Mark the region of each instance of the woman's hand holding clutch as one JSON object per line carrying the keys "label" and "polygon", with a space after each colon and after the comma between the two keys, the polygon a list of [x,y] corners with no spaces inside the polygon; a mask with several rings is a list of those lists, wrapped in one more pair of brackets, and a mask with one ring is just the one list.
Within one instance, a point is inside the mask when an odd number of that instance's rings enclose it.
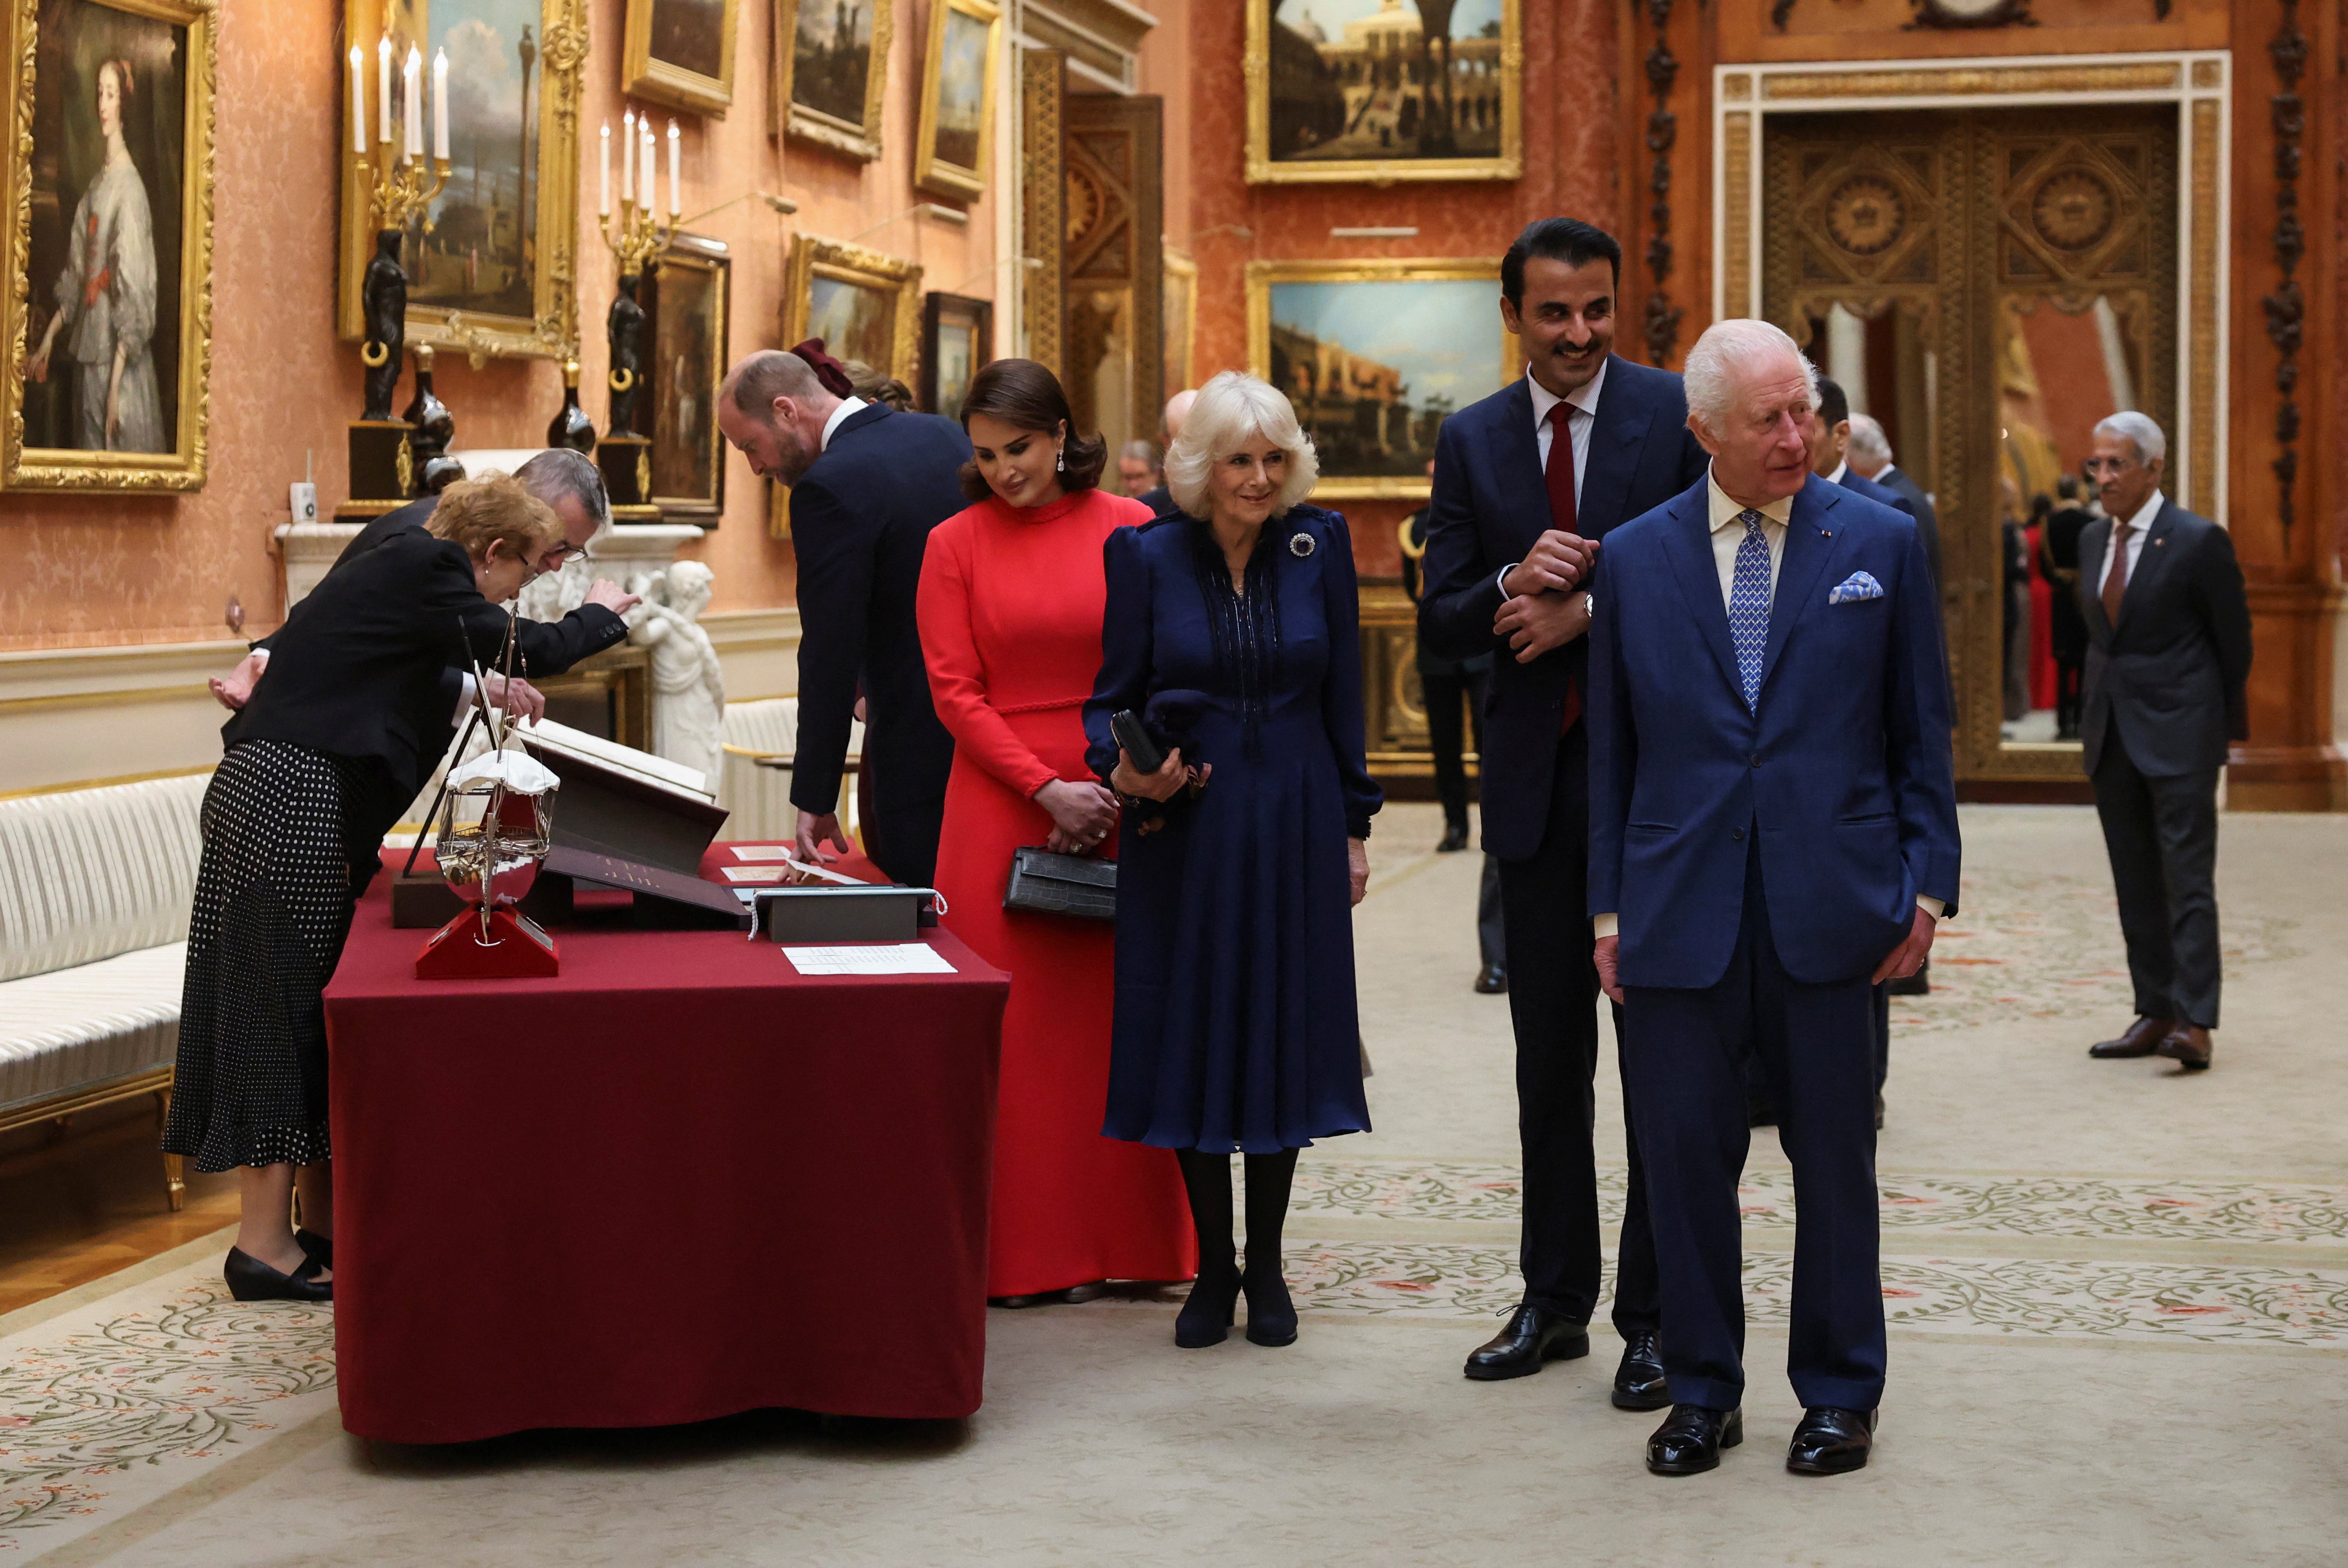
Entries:
{"label": "woman's hand holding clutch", "polygon": [[1056,853],[1087,854],[1096,851],[1117,823],[1117,809],[1115,795],[1097,783],[1054,779],[1042,786],[1032,798],[1050,814],[1055,824],[1045,847]]}
{"label": "woman's hand holding clutch", "polygon": [[1190,769],[1185,768],[1179,748],[1169,749],[1163,764],[1155,773],[1144,774],[1136,769],[1128,753],[1120,746],[1117,765],[1111,774],[1110,785],[1120,795],[1139,797],[1162,803],[1171,799],[1190,782]]}

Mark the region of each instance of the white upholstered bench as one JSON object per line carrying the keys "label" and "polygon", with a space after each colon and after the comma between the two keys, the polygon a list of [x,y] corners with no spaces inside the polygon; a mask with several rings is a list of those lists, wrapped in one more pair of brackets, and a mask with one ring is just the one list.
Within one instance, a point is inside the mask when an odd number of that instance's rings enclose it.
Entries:
{"label": "white upholstered bench", "polygon": [[[736,842],[789,842],[796,834],[798,814],[789,799],[791,773],[788,764],[797,748],[798,698],[778,697],[727,703],[723,717],[723,760],[717,786],[718,802],[731,813],[722,837]],[[858,820],[854,783],[863,740],[863,724],[851,725],[841,799],[842,823],[853,839],[858,833]]]}
{"label": "white upholstered bench", "polygon": [[[159,1123],[168,1109],[175,1058],[189,914],[201,850],[200,808],[211,777],[206,774],[0,800],[0,1131],[67,1119],[85,1109],[139,1096],[155,1096]],[[180,1159],[162,1156],[170,1203],[177,1211],[184,1201]]]}

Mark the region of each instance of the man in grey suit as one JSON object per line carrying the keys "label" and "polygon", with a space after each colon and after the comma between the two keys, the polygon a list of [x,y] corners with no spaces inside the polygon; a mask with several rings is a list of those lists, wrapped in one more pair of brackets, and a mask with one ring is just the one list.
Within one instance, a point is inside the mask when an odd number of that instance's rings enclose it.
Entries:
{"label": "man in grey suit", "polygon": [[2161,1054],[2195,1071],[2211,1065],[2211,1032],[2219,1023],[2220,963],[2214,875],[2217,779],[2231,739],[2246,737],[2245,686],[2252,657],[2251,628],[2242,576],[2227,531],[2168,500],[2160,491],[2167,440],[2157,423],[2139,412],[2112,414],[2096,427],[2088,475],[2097,483],[2106,516],[2085,526],[2079,538],[2080,600],[2090,639],[2085,671],[2083,740],[2115,881],[2138,1016],[2122,1035],[2090,1048],[2100,1060]]}
{"label": "man in grey suit", "polygon": [[1929,495],[1914,479],[1897,465],[1891,446],[1879,421],[1865,413],[1852,413],[1845,457],[1852,471],[1901,496],[1915,519],[1935,584],[1941,581],[1941,552],[1936,511]]}

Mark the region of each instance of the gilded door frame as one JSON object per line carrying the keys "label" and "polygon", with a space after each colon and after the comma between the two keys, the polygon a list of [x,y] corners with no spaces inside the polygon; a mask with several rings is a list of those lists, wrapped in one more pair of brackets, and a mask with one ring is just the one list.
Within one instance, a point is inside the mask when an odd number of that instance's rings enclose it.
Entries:
{"label": "gilded door frame", "polygon": [[[2200,514],[2226,523],[2230,133],[2230,51],[2015,57],[1928,61],[1715,65],[1713,87],[1713,317],[1759,316],[1764,309],[1765,130],[1771,115],[2169,104],[2178,114],[2177,410],[2170,445],[2171,493]],[[2023,781],[2076,779],[2081,767],[2075,746],[2021,747],[1968,722],[1960,707],[1956,760],[1960,779]],[[1966,566],[1966,581],[1943,583],[1943,599],[1952,605],[1984,593],[1996,563],[1993,550],[1980,550]]]}

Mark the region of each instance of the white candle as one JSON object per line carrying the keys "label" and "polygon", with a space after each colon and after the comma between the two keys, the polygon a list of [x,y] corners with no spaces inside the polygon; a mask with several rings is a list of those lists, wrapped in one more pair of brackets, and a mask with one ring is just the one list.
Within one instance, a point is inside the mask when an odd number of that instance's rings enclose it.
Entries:
{"label": "white candle", "polygon": [[602,123],[601,129],[601,168],[599,216],[608,217],[611,204],[611,128],[607,121]]}
{"label": "white candle", "polygon": [[391,40],[387,33],[380,40],[378,51],[378,123],[377,140],[387,144],[392,139]]}
{"label": "white candle", "polygon": [[623,112],[623,200],[624,204],[633,204],[635,200],[635,153],[636,146],[634,112],[631,108]]}
{"label": "white candle", "polygon": [[447,88],[448,65],[444,49],[437,52],[434,63],[432,86],[434,132],[434,157],[445,162],[449,157]]}
{"label": "white candle", "polygon": [[423,146],[421,93],[421,52],[411,46],[404,68],[404,142],[406,158],[411,162],[421,154]]}
{"label": "white candle", "polygon": [[656,172],[654,135],[650,127],[649,114],[640,119],[642,180],[640,195],[642,208],[648,215],[656,211]]}
{"label": "white candle", "polygon": [[358,46],[353,46],[349,57],[352,119],[355,151],[363,156],[366,150],[366,139],[364,80],[364,54]]}
{"label": "white candle", "polygon": [[681,146],[679,128],[673,118],[669,122],[666,133],[669,155],[670,213],[673,221],[681,214]]}

